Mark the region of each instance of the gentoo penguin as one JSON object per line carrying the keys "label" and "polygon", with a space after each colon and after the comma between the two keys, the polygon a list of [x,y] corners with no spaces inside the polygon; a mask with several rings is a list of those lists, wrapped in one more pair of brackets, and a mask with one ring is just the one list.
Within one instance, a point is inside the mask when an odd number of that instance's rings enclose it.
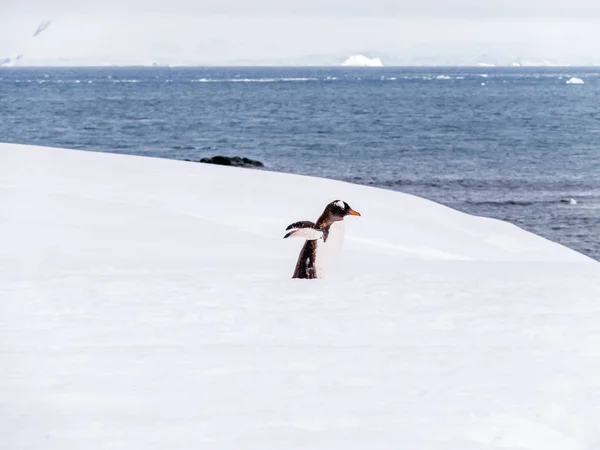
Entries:
{"label": "gentoo penguin", "polygon": [[283,238],[298,237],[306,239],[299,256],[292,278],[308,279],[321,278],[325,277],[331,266],[335,261],[340,251],[344,236],[343,218],[349,215],[360,216],[358,212],[354,211],[345,201],[337,200],[328,204],[316,223],[308,221],[301,221],[293,223],[286,228],[288,232]]}

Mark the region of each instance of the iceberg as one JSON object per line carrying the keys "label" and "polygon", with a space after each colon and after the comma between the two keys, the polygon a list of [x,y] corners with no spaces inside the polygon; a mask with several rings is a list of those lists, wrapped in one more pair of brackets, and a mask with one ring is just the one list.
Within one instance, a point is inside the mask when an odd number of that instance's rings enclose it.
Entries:
{"label": "iceberg", "polygon": [[[408,449],[569,450],[592,448],[598,441],[598,405],[600,265],[589,258],[505,222],[469,215],[411,195],[332,180],[190,162],[0,143],[0,234],[4,237],[0,257],[0,383],[2,443],[6,448],[163,450],[168,448],[357,450],[391,448],[397,443]],[[330,200],[345,199],[362,213],[360,220],[349,222],[342,257],[335,276],[327,280],[291,280],[301,242],[281,239],[288,223],[317,215]]]}
{"label": "iceberg", "polygon": [[373,58],[369,58],[363,55],[353,55],[346,59],[342,64],[342,66],[363,67],[383,67],[382,60],[378,57]]}
{"label": "iceberg", "polygon": [[577,84],[579,85],[584,84],[584,80],[580,79],[582,78],[572,77],[566,81],[566,84]]}

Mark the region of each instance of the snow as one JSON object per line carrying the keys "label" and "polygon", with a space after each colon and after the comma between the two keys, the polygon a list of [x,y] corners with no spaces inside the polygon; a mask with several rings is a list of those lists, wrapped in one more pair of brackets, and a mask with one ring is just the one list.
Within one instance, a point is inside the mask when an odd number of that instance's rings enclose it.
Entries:
{"label": "snow", "polygon": [[[205,449],[467,449],[590,450],[600,448],[600,385],[600,271],[597,262],[501,221],[467,215],[418,197],[325,179],[176,161],[4,144],[0,144],[0,359],[0,432],[3,449],[63,450],[200,448]],[[346,221],[347,234],[340,264],[334,278],[310,281],[290,279],[302,241],[281,239],[288,223],[318,217],[326,204],[337,197],[346,200],[363,215]]]}
{"label": "snow", "polygon": [[573,77],[566,81],[566,84],[584,84],[584,82],[581,78]]}
{"label": "snow", "polygon": [[379,57],[371,58],[367,57],[363,55],[353,55],[346,59],[342,64],[342,66],[367,67],[383,67],[383,63]]}

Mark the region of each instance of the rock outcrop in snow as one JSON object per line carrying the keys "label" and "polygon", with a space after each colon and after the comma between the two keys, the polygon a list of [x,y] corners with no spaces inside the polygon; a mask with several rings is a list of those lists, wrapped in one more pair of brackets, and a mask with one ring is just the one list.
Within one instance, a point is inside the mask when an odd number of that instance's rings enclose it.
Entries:
{"label": "rock outcrop in snow", "polygon": [[249,158],[236,156],[232,157],[217,155],[218,156],[201,158],[198,162],[204,163],[221,165],[239,167],[255,168],[256,167],[264,167],[264,165],[261,161],[255,160]]}
{"label": "rock outcrop in snow", "polygon": [[346,59],[342,64],[342,66],[361,67],[383,67],[382,60],[378,57],[373,58],[369,58],[363,55],[353,55]]}

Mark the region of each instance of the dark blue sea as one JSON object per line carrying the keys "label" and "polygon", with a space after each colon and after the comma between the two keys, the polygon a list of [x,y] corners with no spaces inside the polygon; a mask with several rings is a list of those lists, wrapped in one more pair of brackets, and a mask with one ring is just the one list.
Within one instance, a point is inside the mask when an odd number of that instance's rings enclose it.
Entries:
{"label": "dark blue sea", "polygon": [[[503,219],[600,260],[600,69],[578,68],[172,68],[0,68],[0,141],[179,159],[195,159],[215,155],[244,156],[263,161],[269,170],[333,178],[415,194],[469,213]],[[585,84],[566,84],[571,77],[580,78]]]}

